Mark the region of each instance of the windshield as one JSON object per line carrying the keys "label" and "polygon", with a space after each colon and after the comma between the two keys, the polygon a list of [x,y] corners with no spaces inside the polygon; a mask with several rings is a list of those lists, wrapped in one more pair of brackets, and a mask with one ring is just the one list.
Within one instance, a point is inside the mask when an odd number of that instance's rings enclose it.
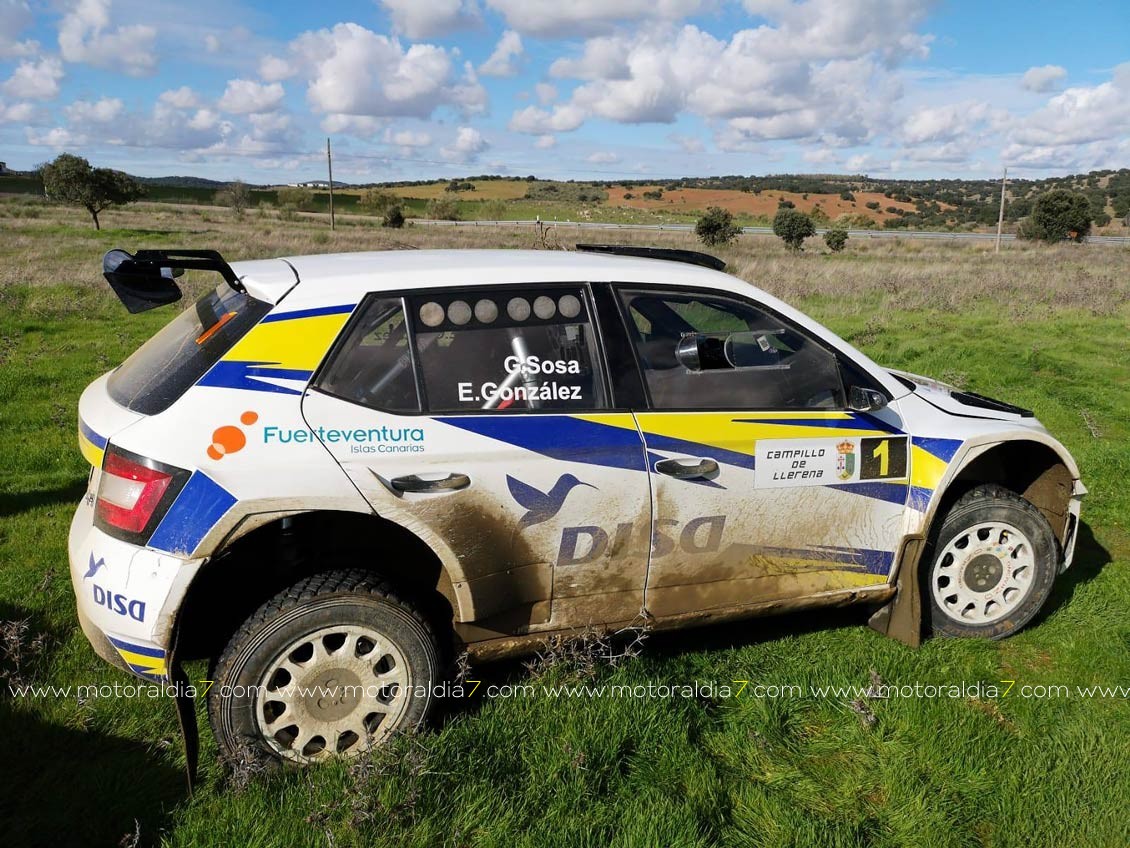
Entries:
{"label": "windshield", "polygon": [[108,390],[113,400],[135,412],[150,415],[164,411],[203,376],[235,343],[269,311],[271,305],[255,299],[223,283],[217,289],[202,296],[194,306],[181,313],[129,357],[108,379]]}

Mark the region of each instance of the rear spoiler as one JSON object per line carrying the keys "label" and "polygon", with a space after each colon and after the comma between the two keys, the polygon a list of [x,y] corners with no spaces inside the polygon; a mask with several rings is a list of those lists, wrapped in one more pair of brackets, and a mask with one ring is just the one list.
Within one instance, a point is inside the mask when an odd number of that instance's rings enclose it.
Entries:
{"label": "rear spoiler", "polygon": [[243,287],[232,268],[216,250],[140,250],[133,255],[121,249],[112,249],[105,254],[103,260],[103,274],[117,296],[130,313],[134,314],[180,300],[183,292],[174,280],[187,269],[217,271],[234,290],[243,291]]}

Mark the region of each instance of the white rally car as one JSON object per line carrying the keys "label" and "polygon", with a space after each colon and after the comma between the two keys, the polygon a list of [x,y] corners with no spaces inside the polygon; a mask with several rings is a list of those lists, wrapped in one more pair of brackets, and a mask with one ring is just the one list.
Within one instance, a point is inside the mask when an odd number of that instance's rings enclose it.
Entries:
{"label": "white rally car", "polygon": [[1073,458],[1027,410],[879,366],[825,328],[695,252],[590,245],[576,251],[405,251],[295,257],[228,264],[215,252],[110,251],[104,274],[131,312],[178,300],[180,268],[216,270],[225,280],[83,393],[79,410],[79,445],[94,469],[69,533],[70,566],[82,628],[100,656],[147,679],[167,680],[187,657],[212,659],[209,711],[219,746],[229,756],[250,748],[295,763],[353,752],[425,718],[455,650],[484,658],[523,651],[554,633],[646,621],[655,628],[673,628],[807,606],[870,604],[876,628],[916,645],[923,626],[934,633],[998,638],[1014,633],[1034,617],[1072,557],[1083,487]]}

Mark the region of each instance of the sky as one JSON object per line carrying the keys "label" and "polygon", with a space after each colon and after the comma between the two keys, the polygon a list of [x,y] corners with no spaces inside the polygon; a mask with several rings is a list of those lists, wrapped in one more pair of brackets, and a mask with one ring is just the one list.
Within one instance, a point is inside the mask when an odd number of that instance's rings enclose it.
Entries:
{"label": "sky", "polygon": [[333,139],[335,179],[353,183],[491,174],[568,179],[641,179],[732,174],[837,173],[899,178],[998,177],[1006,165],[1011,176],[1032,178],[1130,166],[1130,1],[1094,0],[1088,4],[1003,0],[402,0],[287,2],[227,0],[0,0],[0,157],[10,168],[29,169],[65,151],[142,176],[180,174],[257,183],[285,183],[325,178],[325,139]]}

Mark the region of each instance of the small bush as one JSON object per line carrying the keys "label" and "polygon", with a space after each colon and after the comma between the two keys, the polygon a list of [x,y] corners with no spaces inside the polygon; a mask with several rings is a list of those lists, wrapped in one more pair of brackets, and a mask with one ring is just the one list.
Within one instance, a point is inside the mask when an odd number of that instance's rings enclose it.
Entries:
{"label": "small bush", "polygon": [[362,193],[357,202],[357,207],[364,212],[377,216],[385,216],[392,207],[401,205],[399,199],[391,193],[377,189],[370,189]]}
{"label": "small bush", "polygon": [[851,202],[855,202],[855,197],[853,193],[849,190],[845,190],[840,192],[840,198],[845,201]]}
{"label": "small bush", "polygon": [[314,194],[310,189],[302,187],[286,187],[278,189],[277,198],[280,207],[291,210],[292,212],[303,211],[314,211]]}
{"label": "small bush", "polygon": [[782,198],[780,198],[778,202],[778,209],[795,209],[795,203],[789,200]]}
{"label": "small bush", "polygon": [[405,217],[400,205],[393,205],[384,212],[381,222],[381,227],[394,228],[402,228],[405,222]]}
{"label": "small bush", "polygon": [[848,232],[845,228],[835,227],[826,231],[823,238],[826,245],[832,252],[836,253],[841,252],[844,248],[848,239]]}
{"label": "small bush", "polygon": [[878,201],[870,201],[865,204],[866,208],[877,211],[881,208],[881,203]]}
{"label": "small bush", "polygon": [[425,209],[425,217],[435,220],[459,220],[459,211],[456,201],[449,199],[441,199],[437,198],[429,201]]}
{"label": "small bush", "polygon": [[695,228],[695,232],[704,245],[713,246],[726,244],[737,238],[741,229],[734,224],[732,213],[719,207],[710,207],[707,211],[697,222]]}
{"label": "small bush", "polygon": [[789,250],[797,253],[803,249],[803,240],[815,234],[815,226],[811,218],[807,215],[794,209],[783,208],[776,215],[773,221],[773,233],[782,239]]}
{"label": "small bush", "polygon": [[645,199],[654,200],[658,200],[662,199],[663,193],[663,189],[656,189],[654,190],[643,191],[642,195]]}

